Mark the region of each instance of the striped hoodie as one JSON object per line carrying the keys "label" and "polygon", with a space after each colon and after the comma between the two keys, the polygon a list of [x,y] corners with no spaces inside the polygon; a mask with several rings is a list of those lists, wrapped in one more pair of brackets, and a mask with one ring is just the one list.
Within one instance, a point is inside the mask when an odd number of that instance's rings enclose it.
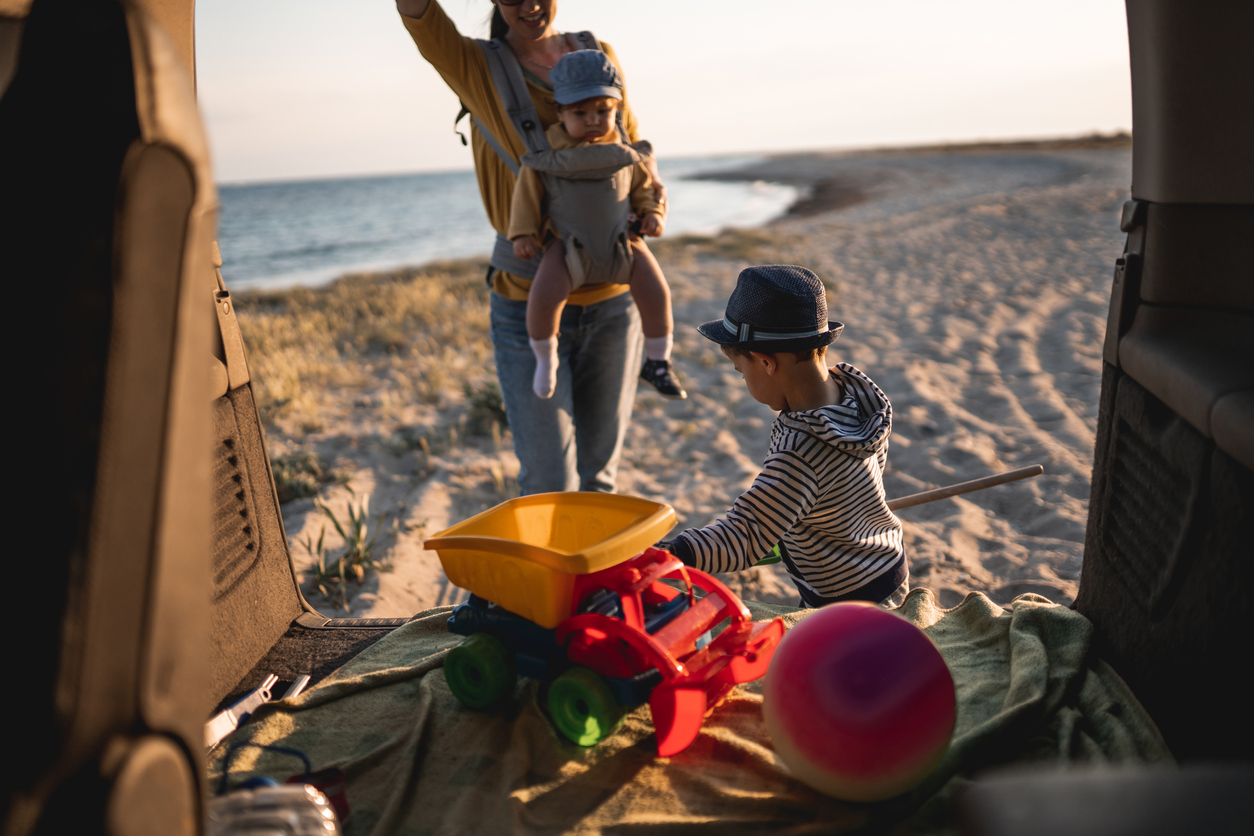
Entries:
{"label": "striped hoodie", "polygon": [[780,542],[782,558],[804,601],[814,606],[841,599],[883,600],[907,578],[901,521],[887,508],[883,483],[892,418],[891,404],[885,394],[861,371],[843,362],[831,370],[845,388],[842,402],[813,410],[781,413],[773,425],[771,445],[762,470],[749,489],[736,500],[726,516],[703,528],[683,530],[672,542],[672,551],[687,563],[708,572],[731,572],[749,568]]}

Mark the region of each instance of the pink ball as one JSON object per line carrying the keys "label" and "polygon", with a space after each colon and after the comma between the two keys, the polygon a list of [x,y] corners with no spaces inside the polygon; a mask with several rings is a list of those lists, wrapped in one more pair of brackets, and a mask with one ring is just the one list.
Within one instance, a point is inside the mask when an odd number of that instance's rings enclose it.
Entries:
{"label": "pink ball", "polygon": [[848,801],[877,801],[897,795],[920,783],[942,759],[952,736],[956,717],[954,683],[946,664],[933,642],[908,620],[867,602],[849,602],[825,606],[793,627],[776,650],[764,683],[764,716],[777,753],[800,780],[825,793]]}

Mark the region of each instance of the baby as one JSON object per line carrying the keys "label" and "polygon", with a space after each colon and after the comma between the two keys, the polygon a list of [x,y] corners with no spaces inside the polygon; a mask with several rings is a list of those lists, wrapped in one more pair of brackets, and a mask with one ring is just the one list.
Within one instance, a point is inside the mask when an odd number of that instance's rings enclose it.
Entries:
{"label": "baby", "polygon": [[908,578],[901,523],[886,505],[883,481],[893,411],[886,395],[861,371],[843,362],[829,367],[825,351],[843,329],[841,322],[828,322],[825,289],[813,272],[797,266],[756,266],[741,272],[722,319],[700,325],[700,333],[717,343],[743,377],[751,397],[779,412],[762,472],[723,518],[704,528],[682,531],[668,546],[683,562],[708,572],[733,572],[751,567],[778,544],[780,556],[801,595],[801,606],[816,607],[839,601],[862,600],[897,606],[905,598]]}
{"label": "baby", "polygon": [[514,190],[508,235],[517,257],[529,259],[544,251],[529,294],[526,319],[531,344],[537,363],[532,387],[539,398],[551,398],[556,386],[558,325],[570,291],[589,283],[629,283],[643,326],[646,359],[640,376],[666,398],[680,399],[688,397],[670,367],[673,325],[669,288],[653,259],[637,253],[630,227],[633,214],[639,221],[640,235],[661,236],[665,211],[654,195],[654,182],[644,163],[652,152],[647,141],[626,145],[618,127],[618,111],[622,98],[622,81],[614,64],[600,50],[581,50],[564,55],[551,74],[559,120],[546,131],[551,151],[525,154]]}

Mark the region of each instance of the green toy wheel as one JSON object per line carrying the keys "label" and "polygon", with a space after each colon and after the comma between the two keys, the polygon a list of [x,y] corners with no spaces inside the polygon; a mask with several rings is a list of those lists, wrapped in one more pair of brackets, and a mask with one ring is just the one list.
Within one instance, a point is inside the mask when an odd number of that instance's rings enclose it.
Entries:
{"label": "green toy wheel", "polygon": [[552,721],[561,734],[582,747],[595,745],[613,733],[621,723],[626,711],[616,699],[603,679],[592,670],[582,667],[575,667],[561,675],[551,683],[548,695],[548,707]]}
{"label": "green toy wheel", "polygon": [[477,633],[468,637],[450,651],[444,665],[446,679],[455,697],[466,706],[476,709],[489,708],[513,691],[516,681],[514,657],[503,641],[489,633]]}

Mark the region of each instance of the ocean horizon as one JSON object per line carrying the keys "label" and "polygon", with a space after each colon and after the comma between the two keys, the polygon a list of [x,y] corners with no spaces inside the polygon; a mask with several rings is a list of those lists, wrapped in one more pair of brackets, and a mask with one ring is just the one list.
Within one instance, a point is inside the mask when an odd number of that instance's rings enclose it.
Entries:
{"label": "ocean horizon", "polygon": [[[223,279],[232,290],[322,286],[345,274],[385,270],[445,259],[487,256],[496,235],[486,220],[473,170],[455,171],[230,184],[220,184],[219,244],[223,258]],[[782,215],[799,195],[797,187],[778,183],[698,180],[693,176],[749,166],[764,159],[760,154],[659,159],[659,172],[668,188],[669,210],[665,235],[714,234],[727,227],[755,227]]]}

